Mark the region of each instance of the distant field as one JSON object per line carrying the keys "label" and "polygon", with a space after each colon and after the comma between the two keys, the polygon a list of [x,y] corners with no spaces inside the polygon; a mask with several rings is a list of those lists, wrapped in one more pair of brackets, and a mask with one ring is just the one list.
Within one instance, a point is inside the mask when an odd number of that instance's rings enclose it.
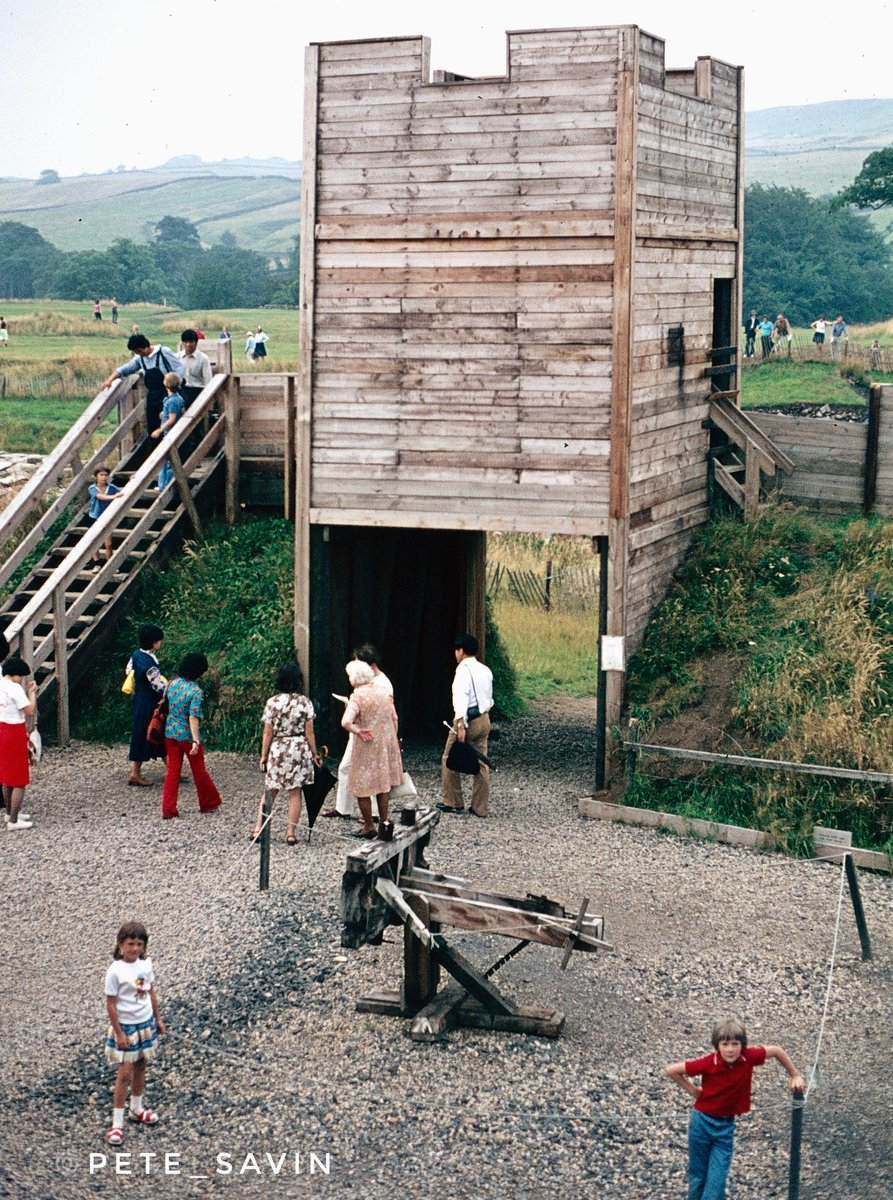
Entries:
{"label": "distant field", "polygon": [[300,182],[277,176],[245,177],[200,176],[131,171],[65,179],[50,185],[27,182],[0,182],[0,220],[15,220],[35,228],[61,251],[103,249],[120,236],[143,242],[152,239],[154,226],[165,214],[188,219],[198,227],[202,240],[209,245],[217,241],[226,229],[233,233],[240,247],[282,257],[291,250],[300,228]]}
{"label": "distant field", "polygon": [[[225,323],[233,335],[233,367],[239,371],[295,370],[298,362],[299,311],[286,309],[234,310],[198,313],[144,304],[120,306],[118,326],[113,326],[107,311],[102,323],[94,321],[91,303],[40,300],[0,302],[0,313],[9,322],[9,343],[0,352],[0,375],[5,376],[9,398],[45,397],[48,402],[92,398],[112,369],[130,359],[125,343],[135,323],[153,344],[159,341],[176,349],[182,329],[196,324],[211,339],[216,339]],[[261,325],[270,336],[265,364],[248,363],[243,351],[247,329]],[[0,448],[30,450],[38,448],[30,441],[19,447],[18,437],[8,426],[11,408],[0,406]]]}

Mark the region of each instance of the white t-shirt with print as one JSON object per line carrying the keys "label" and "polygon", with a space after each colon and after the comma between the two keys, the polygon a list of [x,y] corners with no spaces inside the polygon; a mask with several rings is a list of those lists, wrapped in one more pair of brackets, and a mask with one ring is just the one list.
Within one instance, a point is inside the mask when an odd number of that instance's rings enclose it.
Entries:
{"label": "white t-shirt with print", "polygon": [[0,722],[12,724],[25,724],[25,717],[23,711],[30,703],[24,688],[18,683],[0,676]]}
{"label": "white t-shirt with print", "polygon": [[122,959],[113,961],[107,972],[105,980],[105,995],[116,997],[118,1015],[122,1024],[133,1024],[147,1021],[152,1014],[152,1007],[149,989],[154,985],[155,979],[151,958],[141,958],[132,963],[128,963]]}

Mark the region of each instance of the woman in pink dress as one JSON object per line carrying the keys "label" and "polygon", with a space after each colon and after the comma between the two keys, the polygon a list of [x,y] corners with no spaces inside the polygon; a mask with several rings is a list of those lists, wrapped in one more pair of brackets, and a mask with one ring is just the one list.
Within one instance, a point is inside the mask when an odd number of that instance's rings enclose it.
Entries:
{"label": "woman in pink dress", "polygon": [[403,765],[397,733],[397,718],[392,696],[373,685],[374,674],[369,664],[356,660],[347,664],[345,669],[353,689],[341,725],[357,737],[353,753],[348,780],[349,792],[357,797],[362,823],[361,829],[354,836],[371,839],[377,835],[372,815],[371,796],[376,795],[380,823],[387,821],[390,789],[401,784],[403,777]]}

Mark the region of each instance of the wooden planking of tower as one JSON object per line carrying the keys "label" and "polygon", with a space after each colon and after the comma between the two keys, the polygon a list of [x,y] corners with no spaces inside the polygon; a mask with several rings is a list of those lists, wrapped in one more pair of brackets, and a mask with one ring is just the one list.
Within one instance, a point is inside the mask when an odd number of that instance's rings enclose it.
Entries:
{"label": "wooden planking of tower", "polygon": [[[663,41],[633,26],[509,32],[506,76],[470,79],[430,69],[429,41],[422,37],[314,44],[306,52],[301,279],[302,341],[297,405],[296,636],[300,657],[318,675],[333,644],[319,626],[332,606],[333,553],[351,554],[358,538],[387,540],[389,531],[454,531],[466,538],[465,600],[442,618],[454,630],[483,623],[482,564],[487,530],[579,534],[608,539],[607,633],[623,638],[630,654],[694,531],[707,518],[708,368],[729,364],[721,385],[733,396],[739,383],[733,348],[740,325],[742,174],[742,70],[704,57],[690,71],[666,71]],[[608,720],[619,717],[624,675],[609,672]]]}

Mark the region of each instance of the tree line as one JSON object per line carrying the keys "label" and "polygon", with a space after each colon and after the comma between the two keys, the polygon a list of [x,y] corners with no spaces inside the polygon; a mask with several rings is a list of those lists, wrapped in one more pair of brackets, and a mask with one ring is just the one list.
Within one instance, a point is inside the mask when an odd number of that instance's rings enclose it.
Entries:
{"label": "tree line", "polygon": [[273,260],[255,251],[238,247],[232,233],[224,233],[216,246],[203,247],[196,226],[185,218],[165,216],[155,225],[151,242],[143,243],[117,237],[107,249],[63,252],[44,238],[37,229],[15,221],[0,222],[0,296],[10,299],[45,297],[80,300],[114,296],[121,302],[165,302],[192,309],[253,308],[269,304],[297,305],[299,238],[287,256]]}

